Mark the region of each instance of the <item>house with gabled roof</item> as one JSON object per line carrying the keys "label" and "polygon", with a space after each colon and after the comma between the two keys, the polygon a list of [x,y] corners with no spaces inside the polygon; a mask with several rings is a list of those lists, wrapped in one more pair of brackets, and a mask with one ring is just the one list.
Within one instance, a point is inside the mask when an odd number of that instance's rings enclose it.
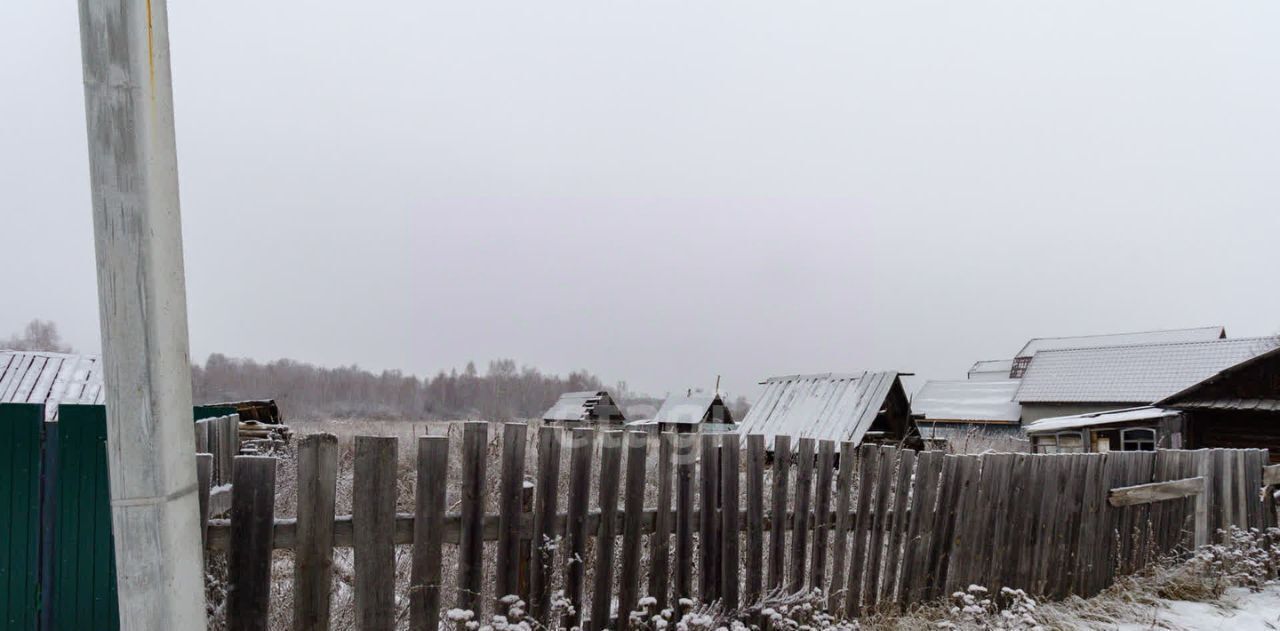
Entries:
{"label": "house with gabled roof", "polygon": [[1015,399],[1022,407],[1022,422],[1026,424],[1045,418],[1100,412],[1148,405],[1208,378],[1219,371],[1261,354],[1275,347],[1273,338],[1211,339],[1213,340],[1130,344],[1115,346],[1045,350],[1038,350],[1021,379]]}

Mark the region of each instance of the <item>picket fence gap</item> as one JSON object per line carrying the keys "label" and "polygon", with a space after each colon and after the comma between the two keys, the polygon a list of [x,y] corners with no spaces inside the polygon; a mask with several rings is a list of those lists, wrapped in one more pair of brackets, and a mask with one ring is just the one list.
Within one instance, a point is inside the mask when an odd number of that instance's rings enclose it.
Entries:
{"label": "picket fence gap", "polygon": [[[563,596],[572,606],[561,622],[590,629],[623,628],[642,597],[653,596],[663,608],[683,598],[722,602],[729,609],[753,605],[770,590],[822,589],[833,611],[853,616],[906,607],[976,585],[1019,588],[1041,597],[1092,596],[1122,574],[1137,571],[1157,557],[1193,546],[1198,522],[1206,533],[1231,526],[1260,527],[1274,524],[1274,506],[1258,490],[1280,478],[1260,450],[1177,451],[1042,455],[1016,454],[954,455],[776,436],[770,468],[763,435],[662,434],[541,426],[531,441],[525,424],[501,425],[501,462],[488,459],[489,423],[463,424],[458,511],[446,512],[449,437],[422,437],[416,442],[417,492],[412,513],[396,514],[396,438],[356,437],[352,516],[334,516],[338,444],[331,435],[309,435],[298,442],[298,518],[277,520],[272,512],[274,461],[259,457],[236,457],[231,519],[207,522],[207,553],[229,555],[230,617],[245,628],[263,628],[270,605],[270,551],[294,549],[294,628],[328,628],[334,547],[352,547],[355,559],[355,609],[362,629],[391,629],[402,614],[395,601],[395,545],[413,545],[407,616],[413,629],[435,629],[445,608],[506,614],[505,594],[518,594],[536,620],[552,616],[552,585],[563,585]],[[480,602],[487,561],[494,569],[494,601]],[[489,472],[495,476],[497,514],[485,514]],[[445,544],[458,546],[457,569],[442,567]],[[568,435],[567,492],[561,493],[560,458]],[[441,594],[446,571],[457,573],[456,594]],[[536,449],[537,470],[525,472],[526,449]],[[202,483],[219,467],[204,457]],[[485,560],[485,542],[496,542],[494,559]],[[646,492],[654,490],[658,505],[646,506]],[[591,511],[593,479],[599,508]]]}

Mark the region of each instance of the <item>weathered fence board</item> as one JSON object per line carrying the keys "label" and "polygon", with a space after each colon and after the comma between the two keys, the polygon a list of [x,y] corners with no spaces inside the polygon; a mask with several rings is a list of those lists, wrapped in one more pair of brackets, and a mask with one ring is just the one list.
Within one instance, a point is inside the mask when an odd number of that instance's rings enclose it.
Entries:
{"label": "weathered fence board", "polygon": [[238,544],[230,550],[228,557],[229,585],[226,604],[228,629],[267,630],[271,584],[270,575],[274,513],[276,460],[268,457],[236,456],[232,466],[232,482],[236,490],[232,502],[232,539]]}
{"label": "weathered fence board", "polygon": [[[361,629],[374,630],[391,630],[395,624],[395,581],[394,528],[396,512],[396,478],[397,444],[395,438],[358,436],[355,440],[355,457],[353,466],[352,501],[354,540],[353,551],[355,571],[354,590],[356,618]],[[238,497],[242,491],[237,483],[234,497]]]}
{"label": "weathered fence board", "polygon": [[[332,581],[333,533],[335,511],[338,445],[336,437],[331,434],[313,434],[299,440],[297,455],[297,494],[296,521],[297,541],[294,551],[294,630],[329,628]],[[424,496],[430,492],[430,486],[419,486]]]}
{"label": "weathered fence board", "polygon": [[[449,449],[448,438],[443,436],[428,436],[417,439],[417,483],[410,595],[410,627],[415,631],[435,630],[439,623],[441,603],[441,586],[443,579],[443,538]],[[328,626],[319,626],[322,630]]]}

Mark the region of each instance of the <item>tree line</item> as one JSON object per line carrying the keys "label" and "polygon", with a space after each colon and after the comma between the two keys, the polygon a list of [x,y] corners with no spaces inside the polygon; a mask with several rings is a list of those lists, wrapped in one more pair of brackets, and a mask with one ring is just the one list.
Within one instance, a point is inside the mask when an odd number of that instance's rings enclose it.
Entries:
{"label": "tree line", "polygon": [[548,375],[530,366],[519,367],[511,359],[491,360],[485,373],[481,375],[472,361],[460,372],[455,369],[425,380],[393,369],[376,373],[354,366],[327,368],[287,359],[260,363],[251,359],[232,358],[213,353],[202,366],[193,365],[193,396],[196,401],[207,402],[270,398],[278,402],[286,416],[388,418],[439,420],[466,419],[523,419],[540,417],[563,392],[605,389],[600,379],[584,370],[571,372],[566,376]]}

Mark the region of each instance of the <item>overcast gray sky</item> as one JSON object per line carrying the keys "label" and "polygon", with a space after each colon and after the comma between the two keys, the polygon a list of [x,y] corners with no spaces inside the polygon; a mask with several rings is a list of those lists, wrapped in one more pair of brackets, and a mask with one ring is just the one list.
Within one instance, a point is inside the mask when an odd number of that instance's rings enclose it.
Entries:
{"label": "overcast gray sky", "polygon": [[[428,372],[504,356],[557,373],[581,367],[654,394],[711,384],[722,373],[727,390],[755,397],[755,382],[772,374],[899,368],[932,378],[961,377],[972,360],[1009,357],[1028,337],[1223,324],[1234,337],[1280,331],[1280,3],[1273,1],[798,1],[490,2],[169,0],[192,352],[197,361],[212,353]],[[0,184],[6,273],[0,273],[0,337],[36,316],[56,320],[75,347],[97,349],[98,325],[76,6],[71,0],[0,1]]]}

